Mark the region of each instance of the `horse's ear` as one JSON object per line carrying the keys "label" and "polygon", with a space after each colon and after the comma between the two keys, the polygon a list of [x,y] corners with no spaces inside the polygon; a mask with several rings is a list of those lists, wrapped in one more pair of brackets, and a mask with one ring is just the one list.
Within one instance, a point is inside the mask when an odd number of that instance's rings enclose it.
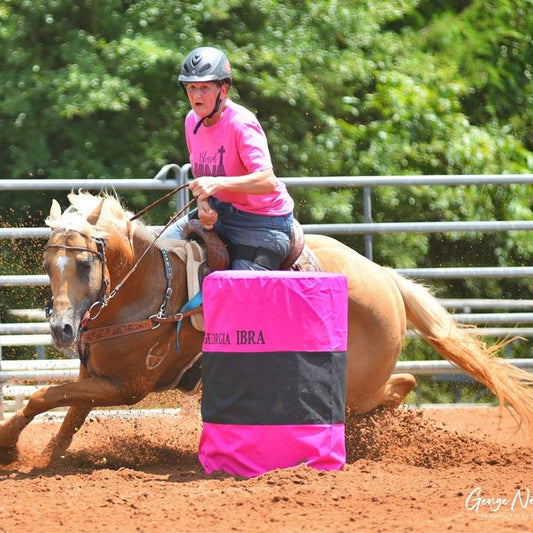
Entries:
{"label": "horse's ear", "polygon": [[102,210],[104,202],[104,198],[102,198],[99,203],[93,211],[87,218],[87,220],[90,224],[95,225],[100,217]]}
{"label": "horse's ear", "polygon": [[50,211],[49,218],[51,220],[59,220],[61,217],[61,208],[57,200],[53,199]]}

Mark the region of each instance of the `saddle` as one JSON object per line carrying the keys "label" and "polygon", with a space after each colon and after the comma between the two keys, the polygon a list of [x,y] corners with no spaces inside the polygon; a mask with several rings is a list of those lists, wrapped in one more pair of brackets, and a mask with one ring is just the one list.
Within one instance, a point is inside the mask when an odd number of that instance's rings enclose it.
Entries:
{"label": "saddle", "polygon": [[[214,230],[206,230],[198,219],[192,219],[186,225],[183,232],[184,239],[188,241],[194,241],[200,243],[205,250],[206,256],[206,262],[198,270],[198,274],[200,278],[200,285],[206,275],[213,271],[229,269],[231,261],[230,254],[228,247],[220,238]],[[305,271],[321,271],[321,267],[317,259],[312,252],[305,244],[305,239],[303,230],[298,221],[294,220],[288,255],[280,266],[280,270]]]}

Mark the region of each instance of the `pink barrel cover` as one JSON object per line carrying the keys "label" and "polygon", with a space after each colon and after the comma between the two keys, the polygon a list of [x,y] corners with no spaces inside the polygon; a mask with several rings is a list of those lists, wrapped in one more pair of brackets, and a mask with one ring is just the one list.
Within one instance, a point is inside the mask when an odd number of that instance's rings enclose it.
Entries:
{"label": "pink barrel cover", "polygon": [[200,459],[206,473],[217,471],[223,471],[229,474],[247,477],[254,477],[275,469],[289,468],[304,463],[318,470],[338,470],[344,465],[346,460],[344,424],[288,425],[246,425],[214,424],[204,423],[200,444]]}
{"label": "pink barrel cover", "polygon": [[347,279],[339,274],[319,273],[236,271],[213,272],[204,280],[203,289],[205,332],[202,362],[203,395],[202,400],[203,426],[198,455],[206,473],[222,470],[230,474],[252,477],[277,468],[287,468],[303,463],[318,469],[329,470],[342,468],[345,462],[345,439],[344,424],[347,332]]}

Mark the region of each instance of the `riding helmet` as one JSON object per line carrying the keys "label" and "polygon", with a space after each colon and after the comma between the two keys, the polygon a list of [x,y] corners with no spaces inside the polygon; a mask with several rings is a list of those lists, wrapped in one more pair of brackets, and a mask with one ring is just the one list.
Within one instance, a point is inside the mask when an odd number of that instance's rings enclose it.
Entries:
{"label": "riding helmet", "polygon": [[229,61],[224,53],[219,49],[212,47],[199,47],[188,54],[182,65],[178,80],[182,83],[217,81],[224,81],[231,84],[231,67]]}

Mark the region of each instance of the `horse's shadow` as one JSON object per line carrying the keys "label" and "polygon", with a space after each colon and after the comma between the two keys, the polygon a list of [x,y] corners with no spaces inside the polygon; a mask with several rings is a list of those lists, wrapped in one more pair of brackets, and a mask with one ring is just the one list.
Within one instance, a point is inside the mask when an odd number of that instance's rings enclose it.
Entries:
{"label": "horse's shadow", "polygon": [[178,483],[185,483],[202,480],[222,479],[229,478],[240,480],[241,476],[233,476],[223,472],[205,473],[195,450],[191,449],[180,449],[164,444],[157,444],[144,437],[137,437],[129,436],[120,441],[120,446],[115,441],[112,447],[96,446],[74,450],[70,450],[62,457],[47,465],[42,465],[40,456],[31,457],[22,453],[20,458],[14,463],[0,468],[0,480],[6,478],[18,480],[40,478],[52,479],[58,477],[77,475],[91,475],[97,472],[109,470],[113,471],[128,470],[161,477],[163,481]]}

